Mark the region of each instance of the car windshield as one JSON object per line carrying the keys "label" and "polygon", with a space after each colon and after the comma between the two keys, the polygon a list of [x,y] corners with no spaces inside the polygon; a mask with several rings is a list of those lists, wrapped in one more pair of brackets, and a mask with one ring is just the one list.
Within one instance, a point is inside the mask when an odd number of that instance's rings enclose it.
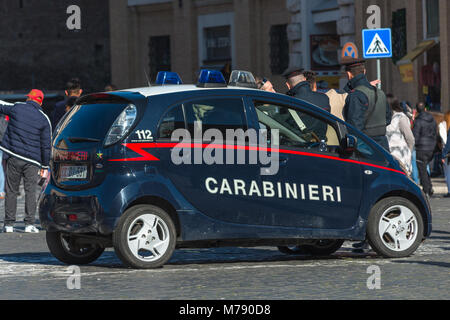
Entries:
{"label": "car windshield", "polygon": [[127,105],[121,104],[90,104],[88,105],[77,105],[72,108],[67,116],[62,119],[58,126],[56,139],[72,137],[98,139],[102,141],[107,133],[112,124],[120,113]]}

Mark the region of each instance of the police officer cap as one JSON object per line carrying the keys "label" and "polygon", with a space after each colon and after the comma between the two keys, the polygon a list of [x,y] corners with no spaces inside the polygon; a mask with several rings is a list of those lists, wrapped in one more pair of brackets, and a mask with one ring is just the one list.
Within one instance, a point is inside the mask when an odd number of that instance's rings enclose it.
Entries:
{"label": "police officer cap", "polygon": [[366,60],[362,59],[357,59],[347,56],[346,56],[341,59],[341,65],[342,65],[348,68],[349,67],[351,67],[359,65],[365,64]]}
{"label": "police officer cap", "polygon": [[283,72],[282,76],[288,79],[295,76],[302,74],[303,74],[304,69],[297,67],[290,67]]}

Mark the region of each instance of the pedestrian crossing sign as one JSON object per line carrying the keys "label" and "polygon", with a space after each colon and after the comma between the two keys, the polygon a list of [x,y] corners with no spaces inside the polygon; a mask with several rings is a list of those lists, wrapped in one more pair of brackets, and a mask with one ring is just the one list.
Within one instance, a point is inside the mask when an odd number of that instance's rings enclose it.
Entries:
{"label": "pedestrian crossing sign", "polygon": [[392,58],[392,45],[391,28],[386,28],[384,29],[365,29],[362,31],[363,49],[363,55],[365,59],[369,59]]}

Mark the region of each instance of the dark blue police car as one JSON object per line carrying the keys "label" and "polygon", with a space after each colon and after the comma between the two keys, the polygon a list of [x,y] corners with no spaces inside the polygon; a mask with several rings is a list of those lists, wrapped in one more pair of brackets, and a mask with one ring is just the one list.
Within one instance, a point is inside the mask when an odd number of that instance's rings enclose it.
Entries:
{"label": "dark blue police car", "polygon": [[[212,71],[203,71],[197,85],[159,85],[116,92],[92,94],[81,98],[59,123],[53,142],[50,178],[44,186],[39,199],[39,213],[42,226],[46,229],[47,244],[52,254],[61,261],[70,264],[85,264],[96,260],[107,247],[113,247],[125,265],[136,268],[155,268],[167,262],[176,248],[224,246],[277,246],[285,253],[292,245],[301,252],[316,255],[329,255],[339,249],[344,240],[368,240],[375,251],[385,257],[402,257],[411,255],[431,232],[431,212],[427,198],[392,156],[364,134],[316,106],[288,96],[253,89],[251,73],[240,77],[251,82],[234,81],[233,86],[225,84],[223,76]],[[277,174],[264,174],[266,165],[259,162],[237,161],[238,150],[243,152],[248,160],[254,147],[246,140],[240,144],[226,139],[220,143],[213,143],[207,136],[195,137],[195,123],[202,123],[203,130],[214,129],[217,135],[231,129],[278,131],[278,142],[268,140],[267,153],[278,155]],[[178,142],[173,140],[174,131],[182,129],[195,139],[178,153],[186,162],[178,163],[173,158]],[[229,160],[236,164],[200,161],[203,152],[224,157],[227,150],[237,151]],[[159,83],[181,83],[176,75],[164,72]]]}

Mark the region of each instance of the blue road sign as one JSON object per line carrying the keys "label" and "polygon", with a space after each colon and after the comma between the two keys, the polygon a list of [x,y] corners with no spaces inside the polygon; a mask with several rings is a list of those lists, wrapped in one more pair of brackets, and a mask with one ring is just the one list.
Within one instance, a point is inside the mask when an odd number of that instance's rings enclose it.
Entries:
{"label": "blue road sign", "polygon": [[363,57],[366,59],[392,58],[392,45],[391,28],[385,28],[383,29],[366,29],[362,30],[363,50]]}

